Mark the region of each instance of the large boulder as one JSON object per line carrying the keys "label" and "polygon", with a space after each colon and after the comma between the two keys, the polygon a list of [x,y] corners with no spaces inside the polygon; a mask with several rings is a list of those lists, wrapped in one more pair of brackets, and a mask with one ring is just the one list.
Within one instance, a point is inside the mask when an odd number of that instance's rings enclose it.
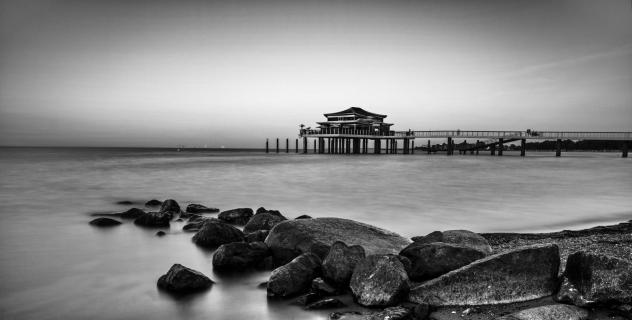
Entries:
{"label": "large boulder", "polygon": [[203,274],[198,271],[185,267],[179,264],[174,264],[167,273],[159,278],[157,284],[159,288],[176,293],[188,293],[195,292],[207,289],[212,286],[214,282]]}
{"label": "large boulder", "polygon": [[213,255],[212,263],[215,270],[224,271],[241,271],[245,269],[255,267],[269,255],[269,248],[262,242],[255,242],[251,243],[241,242],[234,242],[221,245]]}
{"label": "large boulder", "polygon": [[397,254],[405,247],[411,243],[409,240],[395,233],[373,226],[352,220],[337,218],[315,218],[311,219],[302,219],[285,221],[275,226],[270,232],[265,242],[271,249],[275,259],[281,263],[288,261],[301,253],[314,251],[323,258],[328,254],[330,245],[339,240],[350,246],[358,245],[364,248],[366,255],[377,254]]}
{"label": "large boulder", "polygon": [[231,224],[244,225],[250,220],[253,215],[253,210],[250,208],[237,208],[221,212],[218,216],[218,218]]}
{"label": "large boulder", "polygon": [[492,254],[492,249],[489,243],[485,238],[478,234],[467,230],[449,230],[447,231],[435,231],[425,236],[413,237],[412,240],[419,243],[424,243],[443,242],[472,248],[480,251],[487,255]]}
{"label": "large boulder", "polygon": [[403,265],[396,255],[372,255],[357,263],[353,273],[349,285],[353,295],[357,302],[362,305],[367,306],[383,307],[392,306],[405,299],[409,289],[409,279]]}
{"label": "large boulder", "polygon": [[159,228],[167,228],[170,226],[171,214],[167,213],[157,212],[150,212],[142,215],[135,219],[134,222],[137,225],[146,227]]}
{"label": "large boulder", "polygon": [[568,257],[562,286],[556,296],[557,300],[564,302],[572,303],[578,306],[607,305],[629,304],[632,303],[632,262],[618,258],[580,251],[572,254]]}
{"label": "large boulder", "polygon": [[186,212],[189,213],[212,213],[219,212],[219,209],[215,208],[210,208],[200,204],[189,204],[186,208]]}
{"label": "large boulder", "polygon": [[179,204],[175,200],[171,199],[168,199],[163,202],[159,211],[165,213],[175,214],[179,214],[181,212],[181,208]]}
{"label": "large boulder", "polygon": [[97,218],[89,222],[89,224],[94,226],[101,227],[110,227],[119,225],[122,223],[119,221],[114,219],[103,217],[99,218]]}
{"label": "large boulder", "polygon": [[571,320],[584,320],[588,319],[589,313],[587,310],[574,306],[562,304],[558,304],[554,305],[549,305],[525,309],[500,318],[497,320]]}
{"label": "large boulder", "polygon": [[401,251],[400,255],[408,258],[411,262],[411,267],[409,273],[409,277],[415,281],[422,281],[434,278],[453,270],[457,269],[485,256],[484,252],[468,247],[439,242],[427,243],[414,242]]}
{"label": "large boulder", "polygon": [[300,293],[309,289],[313,280],[319,275],[321,263],[321,259],[317,255],[310,253],[306,253],[297,257],[290,262],[272,271],[267,286],[267,292],[269,296],[276,297],[286,297]]}
{"label": "large boulder", "polygon": [[512,251],[489,256],[412,288],[409,297],[409,301],[417,303],[426,303],[437,306],[462,305],[476,305],[510,303],[535,299],[553,294],[557,288],[557,278],[560,261],[558,245],[550,244],[544,244],[518,248]]}
{"label": "large boulder", "polygon": [[226,243],[239,242],[244,241],[244,234],[238,229],[217,219],[208,219],[203,222],[201,227],[192,238],[193,242],[200,246],[208,248],[214,248]]}
{"label": "large boulder", "polygon": [[276,225],[288,219],[279,214],[279,215],[268,212],[263,212],[255,215],[250,219],[244,227],[244,233],[250,233],[259,230],[270,230]]}
{"label": "large boulder", "polygon": [[344,242],[337,241],[332,244],[328,254],[324,259],[322,265],[323,276],[327,281],[340,288],[348,286],[350,280],[354,269],[357,263],[365,259],[365,252],[363,248],[357,245],[353,246],[347,246]]}
{"label": "large boulder", "polygon": [[269,230],[259,230],[254,232],[246,234],[246,241],[248,242],[252,242],[265,241],[265,240],[269,233]]}

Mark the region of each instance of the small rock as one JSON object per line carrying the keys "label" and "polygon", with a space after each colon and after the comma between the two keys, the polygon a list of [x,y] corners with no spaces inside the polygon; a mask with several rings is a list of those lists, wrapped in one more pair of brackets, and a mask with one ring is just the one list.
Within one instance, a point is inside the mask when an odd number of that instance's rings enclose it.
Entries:
{"label": "small rock", "polygon": [[146,214],[146,212],[140,209],[136,208],[132,208],[128,210],[119,214],[120,217],[124,219],[135,219],[145,214]]}
{"label": "small rock", "polygon": [[569,255],[564,274],[564,280],[556,298],[559,301],[572,303],[578,306],[609,305],[632,303],[632,262],[618,258],[580,251]]}
{"label": "small rock", "polygon": [[584,320],[588,319],[589,314],[587,310],[574,306],[562,304],[558,304],[556,305],[549,305],[543,306],[522,310],[500,318],[499,320],[562,320],[560,319],[569,320]]}
{"label": "small rock", "polygon": [[301,215],[295,218],[296,219],[312,219],[312,217],[308,215]]}
{"label": "small rock", "polygon": [[361,312],[355,311],[345,311],[343,312],[334,312],[329,315],[329,320],[366,320],[365,316],[364,318]]}
{"label": "small rock", "polygon": [[280,267],[272,271],[268,282],[267,291],[269,296],[278,297],[285,297],[303,292],[309,288],[313,279],[317,276],[320,268],[321,262],[319,257],[312,253],[306,253],[299,256],[287,264]]}
{"label": "small rock", "polygon": [[269,230],[259,230],[246,234],[245,238],[247,242],[252,242],[265,241],[265,240],[269,233]]}
{"label": "small rock", "polygon": [[148,201],[145,203],[145,206],[150,207],[160,206],[162,205],[162,201],[156,200],[157,199],[153,199]]}
{"label": "small rock", "polygon": [[219,219],[232,224],[245,225],[250,219],[253,215],[253,210],[250,208],[237,208],[221,212],[218,216]]}
{"label": "small rock", "polygon": [[349,286],[356,301],[363,306],[391,306],[397,304],[405,298],[409,291],[408,276],[400,260],[394,255],[372,255],[357,263],[352,275]]}
{"label": "small rock", "polygon": [[427,319],[432,311],[432,307],[429,304],[423,303],[419,304],[417,304],[412,310],[413,318],[418,320],[422,320]]}
{"label": "small rock", "polygon": [[313,280],[311,285],[312,291],[322,296],[327,296],[336,295],[338,292],[338,290],[326,282],[321,278],[320,277]]}
{"label": "small rock", "polygon": [[342,307],[346,306],[343,302],[335,298],[329,298],[327,299],[319,300],[310,304],[309,303],[306,307],[307,310],[312,310],[329,309]]}
{"label": "small rock", "polygon": [[91,225],[99,227],[110,227],[119,225],[122,223],[119,221],[114,219],[103,217],[99,218],[97,218],[89,222]]}
{"label": "small rock", "polygon": [[192,238],[193,242],[200,246],[208,248],[214,248],[226,243],[239,242],[244,241],[244,234],[238,229],[217,219],[208,219],[203,222],[201,227],[197,233]]}
{"label": "small rock", "polygon": [[214,254],[212,261],[214,269],[218,271],[241,271],[248,268],[254,267],[266,257],[269,256],[269,248],[262,242],[255,242],[251,243],[241,242],[234,242],[221,245]]}
{"label": "small rock", "polygon": [[176,201],[172,199],[168,199],[163,202],[159,211],[163,213],[178,214],[182,211],[179,205]]}
{"label": "small rock", "polygon": [[128,200],[125,200],[121,201],[117,201],[116,204],[121,205],[132,205],[133,203],[133,202]]}
{"label": "small rock", "polygon": [[321,296],[315,293],[311,292],[306,294],[302,295],[295,300],[295,303],[299,305],[306,306],[314,302],[318,301],[321,297]]}
{"label": "small rock", "polygon": [[414,242],[400,252],[400,255],[408,258],[412,264],[409,273],[410,278],[415,281],[422,281],[434,278],[453,270],[457,269],[481,258],[485,257],[484,253],[478,250],[468,247],[446,243],[439,242],[429,243]]}
{"label": "small rock", "polygon": [[214,282],[203,274],[198,271],[185,267],[179,264],[174,264],[167,273],[159,278],[157,284],[159,288],[176,293],[190,293],[208,289]]}
{"label": "small rock", "polygon": [[480,251],[487,255],[492,254],[492,249],[487,240],[479,234],[466,230],[450,230],[446,231],[435,231],[425,236],[419,237],[413,237],[412,240],[417,243],[425,243],[440,242],[459,245],[472,248]]}
{"label": "small rock", "polygon": [[163,231],[158,231],[155,235],[159,237],[162,237],[166,235],[167,234]]}
{"label": "small rock", "polygon": [[210,208],[200,204],[189,204],[186,208],[186,212],[189,213],[212,213],[219,212],[219,209],[215,208]]}
{"label": "small rock", "polygon": [[259,213],[255,215],[248,221],[244,227],[244,233],[250,233],[259,230],[269,230],[273,228],[277,224],[286,220],[284,217],[272,214],[268,212],[262,212],[264,213]]}
{"label": "small rock", "polygon": [[159,228],[168,228],[170,225],[171,215],[167,213],[157,212],[150,212],[142,215],[134,220],[134,224],[141,226]]}
{"label": "small rock", "polygon": [[348,246],[342,242],[338,241],[333,243],[327,255],[324,259],[322,264],[323,276],[326,280],[339,287],[347,287],[351,278],[354,269],[357,263],[365,258],[365,254],[364,249],[360,246]]}
{"label": "small rock", "polygon": [[207,217],[196,214],[189,214],[188,217],[188,221],[190,222],[194,222],[206,220],[208,219]]}

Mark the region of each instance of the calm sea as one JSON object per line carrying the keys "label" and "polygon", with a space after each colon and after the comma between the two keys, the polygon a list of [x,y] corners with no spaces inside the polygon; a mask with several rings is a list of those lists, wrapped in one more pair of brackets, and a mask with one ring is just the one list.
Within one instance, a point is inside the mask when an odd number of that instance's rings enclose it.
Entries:
{"label": "calm sea", "polygon": [[[154,237],[156,231],[138,228],[131,223],[105,230],[89,226],[90,213],[125,210],[129,207],[114,204],[122,199],[143,203],[150,199],[174,198],[182,204],[199,203],[223,209],[242,207],[277,209],[290,218],[300,215],[345,217],[376,225],[408,236],[423,235],[434,230],[467,229],[479,232],[502,231],[541,231],[577,228],[632,219],[632,159],[622,159],[620,153],[564,153],[562,158],[555,158],[552,153],[528,153],[526,159],[509,152],[504,157],[425,155],[333,155],[267,154],[244,151],[189,151],[133,149],[0,148],[0,319],[11,319],[323,319],[331,311],[307,312],[286,302],[268,301],[264,290],[257,288],[257,284],[268,279],[267,271],[230,277],[214,274],[211,264],[212,252],[196,247],[191,241],[192,234],[181,232],[182,224],[173,223],[165,238]],[[207,293],[176,299],[157,290],[156,281],[175,262],[204,272],[218,283]]]}

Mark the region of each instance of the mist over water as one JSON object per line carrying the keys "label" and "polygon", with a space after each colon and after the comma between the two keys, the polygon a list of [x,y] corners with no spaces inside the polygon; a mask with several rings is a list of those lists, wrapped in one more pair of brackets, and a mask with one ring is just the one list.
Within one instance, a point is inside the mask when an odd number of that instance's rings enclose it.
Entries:
{"label": "mist over water", "polygon": [[[330,311],[306,312],[286,302],[267,301],[265,290],[256,288],[259,283],[267,280],[269,272],[255,272],[237,277],[215,274],[211,266],[212,251],[196,247],[190,240],[193,234],[181,232],[182,223],[173,223],[164,238],[154,237],[156,230],[139,228],[129,222],[109,230],[90,227],[90,212],[124,211],[131,206],[115,205],[116,200],[130,200],[141,204],[150,199],[176,199],[183,207],[190,203],[200,203],[224,210],[239,207],[278,209],[290,219],[305,213],[314,217],[332,216],[354,219],[410,236],[422,235],[435,230],[467,229],[479,232],[531,232],[578,228],[632,219],[632,159],[622,159],[620,153],[564,153],[560,159],[550,153],[528,153],[526,159],[509,152],[504,157],[425,155],[336,155],[266,154],[258,152],[214,151],[203,152],[133,149],[88,149],[0,148],[0,268],[0,319],[126,319],[133,318],[236,319],[325,318]],[[183,298],[174,297],[156,290],[156,280],[175,262],[208,274],[217,284],[208,292]]]}

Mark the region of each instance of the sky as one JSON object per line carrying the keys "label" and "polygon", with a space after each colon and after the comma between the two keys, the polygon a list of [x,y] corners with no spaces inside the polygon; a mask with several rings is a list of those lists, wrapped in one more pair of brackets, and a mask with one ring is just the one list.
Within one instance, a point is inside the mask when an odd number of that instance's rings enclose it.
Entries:
{"label": "sky", "polygon": [[300,124],[314,127],[326,113],[357,107],[385,115],[395,130],[519,130],[632,131],[632,2],[628,0],[538,0],[296,1],[68,0],[0,0],[0,145],[67,146],[173,147],[177,145],[219,147],[263,147],[266,138],[296,138]]}

